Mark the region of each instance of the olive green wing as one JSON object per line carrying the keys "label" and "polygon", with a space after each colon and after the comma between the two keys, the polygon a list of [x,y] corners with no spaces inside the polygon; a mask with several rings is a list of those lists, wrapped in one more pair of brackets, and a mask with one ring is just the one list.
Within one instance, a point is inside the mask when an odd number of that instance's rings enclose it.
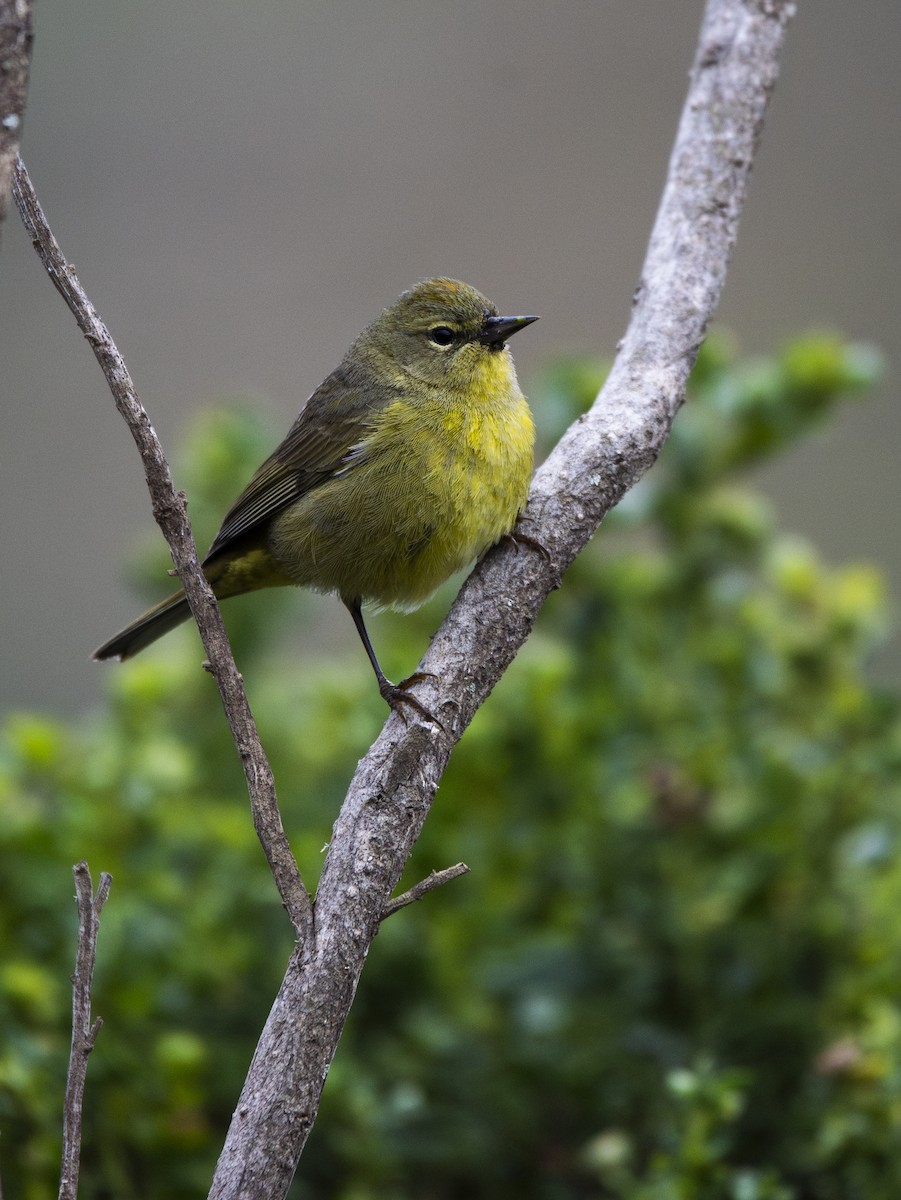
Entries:
{"label": "olive green wing", "polygon": [[352,384],[340,367],[313,393],[284,440],[276,450],[261,466],[227,513],[204,561],[219,556],[248,534],[266,525],[274,515],[308,492],[360,460],[365,452],[365,440],[370,431],[373,409],[382,405],[373,403],[371,390],[360,380]]}

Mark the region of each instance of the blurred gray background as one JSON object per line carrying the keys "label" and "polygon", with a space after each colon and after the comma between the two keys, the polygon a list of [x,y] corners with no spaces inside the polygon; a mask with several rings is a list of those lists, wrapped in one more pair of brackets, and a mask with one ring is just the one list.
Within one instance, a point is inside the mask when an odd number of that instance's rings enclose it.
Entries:
{"label": "blurred gray background", "polygon": [[[257,395],[286,429],[298,407],[367,320],[419,277],[449,273],[479,286],[505,310],[542,313],[543,321],[514,347],[525,389],[543,359],[567,349],[610,355],[624,330],[681,105],[703,6],[700,0],[454,0],[262,0],[38,1],[36,47],[23,152],[52,226],[123,352],[169,456],[175,453],[192,411],[237,395]],[[732,327],[747,351],[770,350],[794,333],[825,325],[882,346],[890,372],[877,397],[849,406],[825,434],[768,469],[761,479],[789,528],[814,539],[832,561],[866,558],[882,565],[901,594],[899,413],[895,383],[901,352],[898,311],[901,222],[901,6],[897,0],[801,0],[767,126],[718,323]],[[3,369],[1,705],[84,710],[98,703],[109,669],[89,662],[90,651],[139,610],[123,571],[136,541],[153,527],[138,458],[98,368],[12,213],[0,249],[0,360]],[[897,638],[875,669],[884,677],[901,676]]]}

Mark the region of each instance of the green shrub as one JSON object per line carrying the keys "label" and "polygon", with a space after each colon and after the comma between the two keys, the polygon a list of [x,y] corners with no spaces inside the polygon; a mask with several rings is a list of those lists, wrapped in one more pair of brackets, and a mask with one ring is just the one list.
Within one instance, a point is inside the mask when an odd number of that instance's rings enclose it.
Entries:
{"label": "green shrub", "polygon": [[[742,363],[722,337],[704,347],[686,408],[659,464],[622,504],[546,606],[535,635],[474,723],[455,755],[408,873],[410,881],[463,858],[473,873],[387,922],[374,946],[293,1194],[300,1200],[617,1199],[626,1200],[880,1200],[901,1194],[901,1017],[898,1010],[901,742],[898,700],[870,684],[864,666],[887,629],[882,579],[871,566],[827,567],[809,545],[779,532],[768,504],[739,481],[741,472],[803,437],[844,397],[868,385],[879,368],[872,351],[823,335],[797,341],[775,359]],[[53,1186],[57,1163],[76,923],[70,868],[81,856],[115,877],[100,936],[94,1007],[106,1020],[89,1066],[82,1196],[179,1200],[204,1194],[248,1060],[290,951],[291,934],[252,831],[240,773],[193,630],[184,630],[110,676],[108,706],[81,723],[22,713],[5,722],[0,763],[0,865],[7,899],[0,917],[0,1161],[7,1193],[35,1200]],[[286,826],[308,882],[312,881],[353,766],[385,715],[361,651],[325,662],[297,620],[329,604],[286,592],[229,603],[225,612],[279,786]],[[275,435],[244,412],[206,416],[188,446],[192,512],[206,534]],[[595,364],[567,362],[551,369],[532,397],[541,424],[563,424],[593,397],[603,372]],[[442,612],[442,599],[415,616],[376,618],[374,632],[389,671],[410,671]],[[162,579],[163,553],[147,554]]]}

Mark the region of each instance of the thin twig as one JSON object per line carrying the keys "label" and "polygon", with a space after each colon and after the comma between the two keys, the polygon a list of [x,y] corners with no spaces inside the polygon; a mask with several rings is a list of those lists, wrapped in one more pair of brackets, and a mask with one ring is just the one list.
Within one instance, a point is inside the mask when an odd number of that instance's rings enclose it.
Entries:
{"label": "thin twig", "polygon": [[72,1037],[64,1105],[63,1150],[59,1194],[59,1200],[75,1200],[77,1195],[80,1163],[83,1103],[88,1057],[93,1048],[102,1023],[102,1017],[91,1021],[91,991],[101,913],[110,892],[111,876],[105,872],[101,873],[99,886],[95,896],[88,864],[83,860],[73,867],[79,916],[78,942],[75,971],[73,976]]}
{"label": "thin twig", "polygon": [[200,568],[183,495],[176,493],[162,447],[137,394],[126,366],[108,330],[85,293],[72,266],[67,262],[44,216],[21,157],[17,160],[14,195],[23,221],[47,273],[66,302],[101,366],[117,407],[127,423],[141,456],[155,517],[165,537],[202,640],[246,778],[254,825],[280,894],[300,941],[306,940],[312,925],[312,906],[282,825],[271,767],[262,746],[241,678],[235,664],[216,600]]}
{"label": "thin twig", "polygon": [[379,920],[383,921],[401,909],[418,901],[426,895],[447,883],[469,872],[470,868],[465,863],[461,862],[440,871],[433,870],[429,876],[399,896],[391,899],[385,904]]}
{"label": "thin twig", "polygon": [[0,0],[0,226],[5,218],[23,124],[33,42],[32,0]]}

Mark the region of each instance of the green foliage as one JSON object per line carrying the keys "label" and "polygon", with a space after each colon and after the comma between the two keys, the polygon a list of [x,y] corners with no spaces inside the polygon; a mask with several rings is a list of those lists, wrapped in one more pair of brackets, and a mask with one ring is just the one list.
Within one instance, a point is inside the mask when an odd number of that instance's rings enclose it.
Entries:
{"label": "green foliage", "polygon": [[[387,922],[373,948],[293,1195],[303,1200],[448,1200],[461,1196],[547,1200],[879,1200],[901,1194],[901,1016],[897,1007],[901,893],[901,724],[898,701],[868,683],[864,665],[886,630],[881,576],[867,565],[830,569],[809,546],[778,531],[769,505],[738,481],[738,473],[806,435],[843,397],[869,384],[879,367],[871,351],[821,335],[797,341],[775,359],[743,364],[724,338],[706,345],[675,432],[658,466],[623,504],[547,606],[537,632],[458,748],[409,871],[409,882],[462,857],[474,872]],[[0,760],[0,864],[7,901],[0,916],[0,1160],[8,1194],[36,1200],[53,1185],[68,1037],[68,981],[76,941],[70,865],[83,856],[115,877],[100,936],[94,1007],[106,1020],[90,1064],[82,1196],[178,1200],[203,1194],[253,1046],[290,950],[290,933],[252,833],[239,768],[191,630],[110,674],[109,706],[78,724],[24,713],[6,721]],[[361,652],[339,664],[316,661],[302,631],[289,654],[290,627],[318,602],[287,593],[226,605],[226,615],[277,778],[287,828],[308,880],[314,880],[348,777],[384,714]],[[192,512],[207,532],[271,439],[246,413],[207,416],[190,444]],[[603,371],[592,363],[565,363],[548,371],[535,411],[560,426],[592,398]],[[392,666],[411,669],[440,614],[440,603],[413,617],[385,618],[377,635]]]}

